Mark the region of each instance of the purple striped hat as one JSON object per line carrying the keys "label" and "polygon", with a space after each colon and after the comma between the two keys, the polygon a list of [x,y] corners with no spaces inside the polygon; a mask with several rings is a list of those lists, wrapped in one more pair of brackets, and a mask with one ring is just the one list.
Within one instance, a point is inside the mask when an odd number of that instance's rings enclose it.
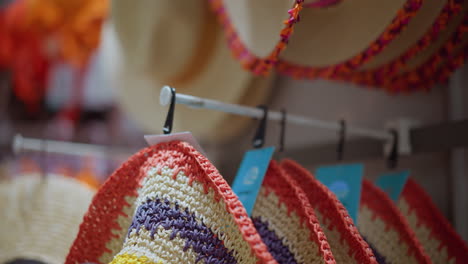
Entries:
{"label": "purple striped hat", "polygon": [[191,146],[184,142],[174,141],[145,148],[125,162],[103,185],[94,198],[84,219],[77,237],[66,260],[67,264],[84,263],[88,262],[97,263],[226,263],[277,263],[269,252],[244,208],[229,186],[212,164]]}

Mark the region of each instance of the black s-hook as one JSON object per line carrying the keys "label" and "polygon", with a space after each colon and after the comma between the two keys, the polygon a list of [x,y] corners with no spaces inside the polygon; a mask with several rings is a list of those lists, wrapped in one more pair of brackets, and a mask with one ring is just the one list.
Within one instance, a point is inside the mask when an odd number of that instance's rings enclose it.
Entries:
{"label": "black s-hook", "polygon": [[281,113],[280,130],[280,135],[279,148],[279,152],[283,152],[284,151],[285,141],[286,126],[286,122],[287,114],[285,109],[283,109],[282,108]]}
{"label": "black s-hook", "polygon": [[174,116],[175,106],[176,92],[175,88],[171,87],[170,86],[171,92],[171,100],[167,115],[165,123],[163,129],[163,133],[165,134],[169,134],[172,132]]}
{"label": "black s-hook", "polygon": [[256,107],[263,110],[263,116],[260,122],[254,137],[252,143],[253,148],[260,148],[264,146],[265,140],[266,129],[268,116],[268,107],[264,105],[263,105]]}

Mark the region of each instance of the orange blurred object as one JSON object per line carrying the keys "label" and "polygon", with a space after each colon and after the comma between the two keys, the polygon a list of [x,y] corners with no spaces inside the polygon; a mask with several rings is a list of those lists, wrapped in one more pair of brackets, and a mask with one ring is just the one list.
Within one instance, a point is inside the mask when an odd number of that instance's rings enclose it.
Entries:
{"label": "orange blurred object", "polygon": [[45,93],[45,87],[50,63],[42,47],[42,40],[39,35],[35,34],[26,26],[18,22],[25,16],[25,10],[23,1],[16,1],[4,10],[0,12],[0,68],[11,71],[11,77],[13,84],[14,93],[21,101],[25,103],[30,112],[36,112],[40,106],[40,103]]}
{"label": "orange blurred object", "polygon": [[46,92],[46,86],[50,65],[58,61],[64,61],[82,69],[86,66],[92,54],[99,45],[101,26],[108,13],[109,0],[17,0],[0,11],[0,70],[6,70],[11,72],[12,79],[15,95],[26,104],[30,114],[38,111],[42,100]]}
{"label": "orange blurred object", "polygon": [[96,177],[91,167],[85,167],[79,171],[76,176],[76,179],[81,182],[87,185],[91,188],[96,190],[100,187],[100,183]]}
{"label": "orange blurred object", "polygon": [[81,67],[85,65],[92,53],[99,46],[101,26],[108,13],[109,4],[108,0],[24,0],[26,12],[23,21],[25,26],[32,28],[40,35],[46,36],[48,40],[49,52],[58,57],[76,66]]}

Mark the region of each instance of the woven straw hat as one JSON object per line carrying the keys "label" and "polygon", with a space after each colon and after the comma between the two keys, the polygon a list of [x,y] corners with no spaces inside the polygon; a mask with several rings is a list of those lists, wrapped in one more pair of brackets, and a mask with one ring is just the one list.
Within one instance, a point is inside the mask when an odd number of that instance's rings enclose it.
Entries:
{"label": "woven straw hat", "polygon": [[353,82],[363,85],[382,87],[392,92],[423,90],[427,90],[431,88],[434,83],[445,81],[452,72],[464,63],[464,58],[467,54],[466,47],[468,40],[468,2],[464,1],[448,1],[435,22],[417,42],[403,53],[391,61],[372,69],[367,64],[356,71],[341,75],[335,79]]}
{"label": "woven straw hat", "polygon": [[[264,103],[268,96],[271,79],[254,77],[243,69],[232,57],[224,41],[221,29],[207,3],[201,0],[189,1],[177,0],[173,1],[147,0],[132,2],[125,0],[113,0],[112,5],[112,17],[110,22],[115,31],[108,39],[117,43],[122,53],[121,65],[115,73],[118,80],[117,87],[117,97],[124,111],[148,133],[160,133],[168,109],[159,105],[159,95],[161,87],[169,85],[177,89],[177,92],[233,103],[255,106]],[[189,130],[199,139],[221,140],[232,138],[249,123],[249,119],[227,118],[227,114],[215,111],[199,110],[195,111],[184,106],[176,108],[176,115],[173,128],[177,131]],[[217,130],[228,125],[230,129]],[[174,19],[173,13],[177,13],[177,19]]]}
{"label": "woven straw hat", "polygon": [[142,150],[133,156],[114,172],[97,193],[81,225],[80,230],[65,263],[129,263],[195,263],[200,260],[209,263],[276,263],[254,226],[246,211],[229,186],[213,165],[190,145],[184,142],[175,141],[152,146]]}
{"label": "woven straw hat", "polygon": [[[211,0],[212,6],[217,13],[224,26],[229,45],[235,55],[246,68],[258,74],[266,74],[274,65],[278,72],[298,78],[306,78],[311,79],[320,78],[352,82],[369,86],[378,86],[394,92],[427,89],[428,83],[423,81],[429,80],[432,84],[438,80],[434,75],[422,76],[419,67],[424,65],[428,57],[439,51],[436,42],[448,41],[446,31],[450,31],[460,25],[459,17],[466,13],[466,1],[454,0],[421,0],[375,1],[367,0],[345,1],[333,0],[311,1],[296,0],[286,1],[275,0],[271,1]],[[449,55],[455,55],[455,50],[451,49]],[[415,84],[415,75],[420,79]],[[427,64],[433,69],[433,65]]]}
{"label": "woven straw hat", "polygon": [[[371,59],[376,59],[376,65],[390,59],[394,56],[392,52],[384,51],[386,47],[392,45],[392,50],[397,53],[406,49],[411,42],[417,42],[420,28],[428,28],[444,5],[444,1],[398,0],[379,1],[379,2],[369,0],[341,1],[327,8],[312,8],[302,0],[279,1],[281,0],[265,1],[210,0],[213,6],[224,23],[230,44],[235,51],[242,50],[238,55],[246,66],[254,70],[271,67],[279,60],[304,69],[309,68],[314,71],[324,70],[340,72],[358,68]],[[392,44],[393,40],[406,30],[410,30],[399,43]]]}
{"label": "woven straw hat", "polygon": [[425,250],[433,263],[454,263],[459,264],[466,263],[468,256],[468,246],[456,232],[435,205],[429,195],[412,179],[408,179],[397,205],[399,209]]}
{"label": "woven straw hat", "polygon": [[74,179],[58,175],[50,174],[43,178],[38,174],[27,174],[18,176],[11,180],[0,182],[0,218],[3,222],[0,226],[0,264],[17,259],[25,259],[58,264],[63,263],[71,245],[78,231],[79,225],[94,193],[91,189]]}
{"label": "woven straw hat", "polygon": [[337,263],[378,263],[372,250],[366,242],[361,236],[357,228],[354,224],[345,207],[339,201],[335,195],[324,185],[317,180],[305,169],[293,161],[286,160],[281,163],[281,168],[297,182],[298,182],[305,193],[309,202],[314,209],[320,225],[330,245],[333,256]]}
{"label": "woven straw hat", "polygon": [[358,227],[361,234],[373,249],[375,255],[380,263],[432,263],[412,230],[391,199],[384,192],[367,180],[363,180],[360,207],[358,215]]}
{"label": "woven straw hat", "polygon": [[259,234],[271,253],[278,263],[336,263],[329,244],[325,235],[305,194],[298,184],[272,160],[264,179],[252,212],[252,220]]}

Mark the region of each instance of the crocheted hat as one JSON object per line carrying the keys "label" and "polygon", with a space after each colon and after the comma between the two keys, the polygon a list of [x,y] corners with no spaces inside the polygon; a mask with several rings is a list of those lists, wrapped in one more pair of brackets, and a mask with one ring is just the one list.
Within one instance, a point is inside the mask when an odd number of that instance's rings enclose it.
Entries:
{"label": "crocheted hat", "polygon": [[[115,72],[117,99],[125,112],[147,133],[160,133],[159,124],[163,123],[168,109],[159,105],[159,95],[161,87],[168,85],[176,88],[178,92],[232,103],[254,106],[263,104],[268,97],[271,79],[254,77],[251,73],[244,71],[232,57],[224,41],[221,28],[206,2],[202,0],[187,1],[183,0],[168,1],[162,0],[143,0],[135,2],[124,0],[113,0],[111,26],[116,29],[110,41],[117,42],[122,58]],[[200,109],[196,111],[183,106],[175,108],[177,117],[174,121],[174,131],[190,130],[198,139],[227,140],[235,136],[251,122],[250,118],[229,117],[224,113]],[[217,130],[227,125],[231,129]],[[173,16],[174,12],[178,14],[177,19]]]}
{"label": "crocheted hat", "polygon": [[286,160],[281,163],[281,168],[297,182],[298,182],[306,195],[310,204],[314,208],[315,213],[331,247],[332,253],[337,263],[377,263],[376,257],[367,243],[361,236],[344,206],[339,201],[335,195],[324,185],[317,180],[305,169],[293,161]]}
{"label": "crocheted hat", "polygon": [[435,205],[429,195],[412,179],[408,179],[398,202],[398,208],[406,220],[434,264],[435,263],[454,263],[458,264],[465,263],[468,259],[468,246],[456,232]]}
{"label": "crocheted hat", "polygon": [[358,227],[361,234],[373,249],[379,263],[432,263],[424,251],[420,243],[406,221],[392,201],[385,193],[369,181],[364,179],[362,187],[360,207],[358,215]]}
{"label": "crocheted hat", "polygon": [[24,174],[0,183],[0,218],[3,222],[0,226],[0,264],[19,259],[40,261],[52,264],[60,264],[64,262],[70,246],[76,236],[80,224],[95,192],[78,181],[71,178],[59,175],[49,174],[44,178],[37,174]]}
{"label": "crocheted hat", "polygon": [[174,141],[145,148],[133,156],[111,175],[96,194],[82,223],[77,237],[72,246],[66,264],[89,262],[98,263],[192,263],[203,261],[209,263],[276,263],[235,194],[213,165],[190,145],[184,142]]}
{"label": "crocheted hat", "polygon": [[278,263],[336,263],[324,233],[305,194],[298,184],[273,161],[271,161],[252,212],[252,220],[259,234],[271,253]]}

